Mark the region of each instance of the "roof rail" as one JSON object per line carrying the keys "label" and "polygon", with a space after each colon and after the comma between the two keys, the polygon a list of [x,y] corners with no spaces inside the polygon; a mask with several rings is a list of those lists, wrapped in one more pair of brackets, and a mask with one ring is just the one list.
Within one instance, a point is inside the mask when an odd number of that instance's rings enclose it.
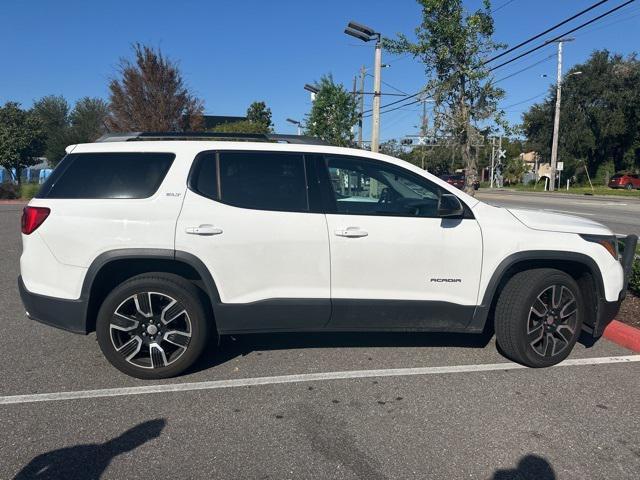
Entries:
{"label": "roof rail", "polygon": [[95,141],[98,142],[112,142],[135,141],[160,140],[209,140],[240,141],[253,141],[272,142],[296,144],[330,145],[321,139],[316,137],[296,135],[274,134],[219,132],[124,132],[120,133],[107,133]]}

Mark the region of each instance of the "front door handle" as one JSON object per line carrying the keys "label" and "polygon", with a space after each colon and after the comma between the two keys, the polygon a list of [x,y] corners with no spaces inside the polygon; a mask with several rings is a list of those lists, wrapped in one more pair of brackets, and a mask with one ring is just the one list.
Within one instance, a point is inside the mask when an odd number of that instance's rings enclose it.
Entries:
{"label": "front door handle", "polygon": [[223,233],[222,229],[214,227],[215,226],[207,224],[203,224],[196,227],[188,227],[185,229],[186,233],[191,234],[207,236],[218,235]]}
{"label": "front door handle", "polygon": [[357,238],[364,237],[368,236],[368,232],[362,230],[358,227],[346,227],[348,228],[334,230],[335,235],[338,236],[353,238]]}

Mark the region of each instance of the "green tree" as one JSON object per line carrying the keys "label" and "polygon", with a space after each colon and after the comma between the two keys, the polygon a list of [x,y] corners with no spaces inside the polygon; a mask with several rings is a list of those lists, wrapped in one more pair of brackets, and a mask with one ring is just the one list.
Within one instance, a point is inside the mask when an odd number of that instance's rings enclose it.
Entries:
{"label": "green tree", "polygon": [[108,120],[110,129],[118,131],[156,131],[160,132],[198,130],[202,128],[203,103],[188,90],[176,63],[164,56],[162,52],[141,44],[134,44],[134,62],[124,58],[120,62],[120,78],[112,80],[109,85],[111,115]]}
{"label": "green tree", "polygon": [[76,103],[73,110],[70,115],[70,121],[72,130],[71,135],[75,143],[87,143],[95,141],[107,131],[106,127],[109,116],[109,106],[104,100],[97,98],[84,97]]}
{"label": "green tree", "polygon": [[435,109],[439,114],[439,121],[458,146],[467,172],[467,192],[473,194],[472,182],[477,178],[477,162],[472,150],[478,124],[484,124],[489,121],[503,123],[496,103],[504,96],[504,91],[494,86],[488,67],[484,63],[488,55],[503,47],[493,41],[494,23],[491,14],[491,1],[483,0],[483,7],[471,13],[467,13],[462,0],[417,0],[422,8],[422,21],[415,31],[416,42],[401,33],[396,40],[384,39],[384,45],[390,52],[398,54],[409,53],[423,62],[428,79],[425,91],[433,96]]}
{"label": "green tree", "polygon": [[22,169],[38,163],[40,157],[45,151],[46,134],[42,123],[38,116],[31,111],[22,110],[17,102],[9,102],[0,108],[0,165],[10,171],[14,168],[16,173],[14,178],[20,185]]}
{"label": "green tree", "polygon": [[391,139],[384,142],[379,145],[379,152],[396,158],[403,158],[406,154],[405,150],[402,143],[395,139]]}
{"label": "green tree", "polygon": [[46,96],[34,102],[33,111],[36,116],[40,119],[43,128],[47,136],[45,155],[48,161],[55,165],[66,155],[65,148],[73,142],[70,137],[69,124],[69,104],[63,96],[50,96]]}
{"label": "green tree", "polygon": [[322,77],[317,85],[318,90],[311,111],[306,117],[306,134],[318,137],[333,145],[340,146],[351,146],[353,142],[352,126],[356,124],[358,118],[356,100],[341,84],[336,84],[330,74]]}
{"label": "green tree", "polygon": [[266,128],[265,124],[257,122],[252,122],[248,120],[243,120],[239,121],[220,124],[210,129],[211,132],[230,133],[236,133],[259,134],[268,133],[271,129]]}
{"label": "green tree", "polygon": [[[600,170],[603,181],[607,171],[610,176],[616,170],[640,170],[640,72],[640,61],[635,54],[625,57],[603,50],[595,51],[585,63],[573,66],[563,79],[558,160],[566,162],[563,176],[578,174],[585,164],[593,178]],[[544,101],[534,105],[523,116],[523,128],[528,148],[539,152],[543,160],[548,162],[550,158],[555,102],[555,85],[552,85]],[[579,71],[580,75],[571,75]]]}
{"label": "green tree", "polygon": [[272,114],[271,109],[267,107],[265,101],[254,101],[247,109],[246,117],[247,121],[253,124],[259,125],[263,131],[262,133],[268,133],[271,131],[272,123]]}
{"label": "green tree", "polygon": [[513,157],[508,157],[505,167],[502,173],[504,181],[509,184],[515,184],[520,182],[522,178],[526,171],[526,167],[525,162],[521,160],[519,156]]}

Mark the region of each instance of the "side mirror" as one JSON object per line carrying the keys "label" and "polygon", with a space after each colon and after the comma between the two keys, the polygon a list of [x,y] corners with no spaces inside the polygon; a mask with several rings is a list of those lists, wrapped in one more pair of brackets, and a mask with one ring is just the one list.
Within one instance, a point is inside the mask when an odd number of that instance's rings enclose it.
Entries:
{"label": "side mirror", "polygon": [[440,217],[460,217],[464,214],[464,210],[463,206],[458,197],[452,194],[448,193],[442,193],[438,201],[437,215]]}

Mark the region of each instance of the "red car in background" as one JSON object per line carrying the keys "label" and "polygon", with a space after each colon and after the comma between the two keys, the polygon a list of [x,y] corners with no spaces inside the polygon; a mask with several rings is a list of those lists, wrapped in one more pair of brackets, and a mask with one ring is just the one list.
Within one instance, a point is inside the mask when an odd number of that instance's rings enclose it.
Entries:
{"label": "red car in background", "polygon": [[636,189],[640,189],[640,175],[636,174],[619,173],[612,176],[609,182],[608,186],[611,188],[623,188],[629,190]]}
{"label": "red car in background", "polygon": [[[443,180],[457,188],[464,191],[466,180],[464,175],[459,174],[451,175],[447,174],[445,175],[440,175],[439,178]],[[474,189],[478,191],[479,185],[479,181],[475,181],[473,185]]]}

